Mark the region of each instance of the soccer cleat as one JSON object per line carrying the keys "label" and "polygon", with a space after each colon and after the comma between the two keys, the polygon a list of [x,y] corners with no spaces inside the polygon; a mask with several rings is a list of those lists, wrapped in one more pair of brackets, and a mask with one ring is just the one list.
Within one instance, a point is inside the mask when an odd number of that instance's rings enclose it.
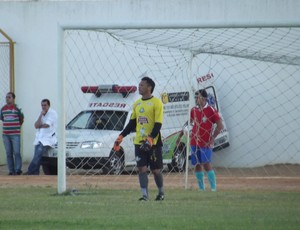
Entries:
{"label": "soccer cleat", "polygon": [[139,201],[148,201],[148,197],[144,196],[143,195],[140,199],[139,197]]}
{"label": "soccer cleat", "polygon": [[216,189],[214,188],[211,189],[212,192],[216,192]]}
{"label": "soccer cleat", "polygon": [[164,200],[164,195],[158,194],[155,200],[156,201],[160,201]]}

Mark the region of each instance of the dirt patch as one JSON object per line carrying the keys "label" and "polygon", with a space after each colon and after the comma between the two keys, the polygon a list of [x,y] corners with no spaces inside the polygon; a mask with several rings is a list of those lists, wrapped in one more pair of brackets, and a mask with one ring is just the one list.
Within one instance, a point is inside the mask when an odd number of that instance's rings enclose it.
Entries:
{"label": "dirt patch", "polygon": [[[218,189],[220,191],[244,190],[261,191],[296,191],[300,192],[300,178],[292,177],[217,177]],[[138,183],[136,175],[114,176],[105,176],[99,175],[97,176],[84,177],[80,176],[72,176],[67,178],[67,184],[73,188],[108,188],[125,189],[138,188]],[[0,187],[26,187],[35,186],[49,187],[57,188],[57,176],[49,176],[41,175],[39,176],[0,176],[1,185]],[[165,176],[165,187],[172,188],[185,188],[185,184],[183,178],[178,178],[178,176],[169,175]],[[192,189],[197,189],[195,178],[189,175],[187,188]],[[150,178],[150,186],[154,186],[152,178]]]}
{"label": "dirt patch", "polygon": [[[259,168],[241,169],[216,168],[215,170],[217,175],[217,185],[218,191],[240,191],[244,190],[259,191],[293,191],[300,192],[300,165],[278,165],[276,166],[267,166]],[[94,174],[90,175],[67,175],[67,188],[71,189],[74,188],[104,188],[133,189],[138,188],[138,182],[137,175],[120,175],[116,176],[112,175],[99,175]],[[0,171],[2,175],[0,175],[0,187],[24,187],[37,186],[57,188],[57,176],[47,176],[43,175],[35,176],[29,176],[25,175],[17,176],[8,176],[6,170],[6,166],[1,166]],[[184,173],[174,173],[164,172],[164,183],[166,188],[180,188],[197,189],[196,180],[191,170],[188,177],[186,178]],[[152,176],[149,176],[150,187],[155,188]]]}

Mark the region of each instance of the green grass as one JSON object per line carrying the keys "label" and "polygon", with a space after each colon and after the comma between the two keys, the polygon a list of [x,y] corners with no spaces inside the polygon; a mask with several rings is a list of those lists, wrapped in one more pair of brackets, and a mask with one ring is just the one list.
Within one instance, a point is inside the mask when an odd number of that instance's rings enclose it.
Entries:
{"label": "green grass", "polygon": [[140,194],[138,190],[90,190],[80,191],[66,195],[56,195],[56,189],[49,187],[6,188],[0,187],[0,229],[119,229],[189,229],[264,229],[299,229],[300,223],[300,194],[295,192],[215,192],[202,192],[187,190],[167,190],[166,200],[162,202],[154,202],[155,190],[151,191],[152,200],[145,202],[136,201]]}

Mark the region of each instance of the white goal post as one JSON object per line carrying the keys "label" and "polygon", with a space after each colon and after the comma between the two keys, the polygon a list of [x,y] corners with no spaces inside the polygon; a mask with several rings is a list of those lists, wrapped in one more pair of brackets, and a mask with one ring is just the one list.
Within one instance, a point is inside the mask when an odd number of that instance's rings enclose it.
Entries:
{"label": "white goal post", "polygon": [[[300,106],[299,94],[300,90],[299,78],[300,72],[300,27],[278,27],[187,28],[123,28],[119,29],[101,28],[74,28],[61,30],[59,48],[62,52],[59,62],[60,92],[61,104],[59,110],[60,115],[58,153],[58,193],[66,192],[66,180],[73,175],[93,176],[105,173],[111,174],[113,170],[120,170],[117,174],[134,169],[134,164],[132,137],[128,137],[125,144],[132,145],[123,156],[111,157],[110,152],[113,142],[120,131],[116,126],[109,128],[105,125],[101,128],[88,128],[84,118],[88,123],[92,116],[97,114],[97,124],[104,123],[104,117],[108,117],[109,122],[116,124],[114,116],[124,119],[119,103],[129,103],[134,93],[118,98],[114,94],[114,85],[130,87],[137,86],[141,75],[147,73],[157,84],[154,94],[163,99],[166,95],[164,128],[163,135],[165,142],[164,151],[169,154],[166,158],[166,175],[176,173],[183,186],[188,187],[188,170],[182,173],[178,164],[188,167],[188,149],[180,159],[185,161],[174,163],[174,145],[170,144],[174,139],[169,137],[181,130],[183,120],[189,120],[189,111],[194,102],[193,93],[200,88],[213,87],[211,92],[221,114],[229,136],[229,145],[214,152],[213,166],[224,168],[249,168],[280,164],[300,164],[299,148],[300,124],[299,118]],[[106,103],[101,101],[104,95],[98,95],[90,86],[105,87],[105,91],[111,91]],[[122,164],[112,168],[110,164],[122,159]],[[74,117],[78,120],[64,128]],[[170,97],[180,102],[172,104]],[[90,87],[84,92],[83,86]],[[104,157],[108,163],[102,163]],[[105,113],[103,106],[107,106]]]}

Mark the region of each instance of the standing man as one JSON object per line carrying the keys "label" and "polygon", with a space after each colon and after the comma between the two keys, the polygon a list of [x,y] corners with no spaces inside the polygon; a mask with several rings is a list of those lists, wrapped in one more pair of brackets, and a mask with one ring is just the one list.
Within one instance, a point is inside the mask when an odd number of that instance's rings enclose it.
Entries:
{"label": "standing man", "polygon": [[9,175],[18,175],[22,174],[22,160],[20,150],[20,141],[21,126],[24,120],[24,116],[20,109],[19,109],[15,103],[15,94],[12,92],[8,92],[6,96],[6,105],[1,108],[0,118],[3,122],[3,142],[5,147],[7,159],[7,163],[9,172]]}
{"label": "standing man", "polygon": [[32,160],[25,175],[39,175],[40,171],[41,160],[44,152],[46,152],[49,148],[53,147],[57,142],[56,134],[57,122],[57,114],[50,106],[50,101],[47,99],[42,99],[41,104],[42,110],[36,121],[34,125],[37,130],[36,135],[34,142],[35,147],[34,150],[34,155]]}
{"label": "standing man", "polygon": [[136,136],[134,140],[136,161],[139,173],[138,175],[142,196],[139,200],[142,201],[146,201],[149,199],[148,188],[148,176],[147,172],[148,170],[148,165],[154,176],[154,179],[158,189],[158,194],[155,200],[160,201],[164,200],[163,176],[161,171],[163,167],[162,152],[162,141],[160,131],[163,119],[163,105],[160,100],[152,95],[155,87],[154,81],[148,77],[143,77],[139,85],[139,92],[142,97],[135,102],[133,106],[133,111],[129,122],[125,128],[120,134],[114,144],[114,151],[120,151],[120,144],[123,138],[131,132],[136,130]]}
{"label": "standing man", "polygon": [[[191,149],[191,162],[194,167],[195,165],[195,175],[198,183],[199,191],[205,191],[204,174],[204,170],[206,171],[209,184],[210,184],[211,191],[216,191],[216,178],[215,173],[211,165],[212,155],[212,150],[215,139],[222,130],[223,128],[223,124],[220,116],[214,108],[208,104],[207,99],[208,94],[205,89],[200,89],[195,94],[196,106],[191,109],[190,118],[193,125],[190,141]],[[183,134],[183,130],[179,138],[178,139],[178,143]],[[216,124],[215,130],[214,128],[214,124]]]}

